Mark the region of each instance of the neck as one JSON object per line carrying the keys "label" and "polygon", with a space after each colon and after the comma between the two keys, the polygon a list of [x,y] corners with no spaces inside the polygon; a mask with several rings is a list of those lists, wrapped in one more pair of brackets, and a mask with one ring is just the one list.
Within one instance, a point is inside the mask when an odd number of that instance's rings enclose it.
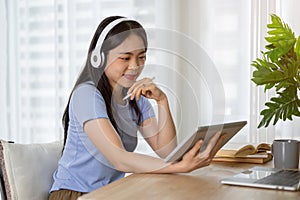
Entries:
{"label": "neck", "polygon": [[112,97],[116,103],[121,104],[125,104],[125,100],[124,102],[122,93],[123,87],[117,84],[114,85],[116,86],[112,87]]}

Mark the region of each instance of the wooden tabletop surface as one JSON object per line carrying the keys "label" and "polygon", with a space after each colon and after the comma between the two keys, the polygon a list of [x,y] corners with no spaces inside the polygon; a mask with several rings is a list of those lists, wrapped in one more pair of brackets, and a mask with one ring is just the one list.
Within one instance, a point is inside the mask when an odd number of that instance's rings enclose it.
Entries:
{"label": "wooden tabletop surface", "polygon": [[[224,163],[214,162],[210,166],[199,169],[191,173],[185,174],[132,174],[124,178],[110,184],[102,188],[98,189],[79,198],[80,200],[101,199],[119,200],[123,199],[136,200],[171,200],[204,199],[230,199],[228,200],[263,199],[279,200],[286,199],[300,199],[300,192],[280,191],[274,190],[224,185],[220,183],[220,179],[236,174],[257,165],[253,164]],[[272,167],[273,163],[270,162],[259,166]]]}

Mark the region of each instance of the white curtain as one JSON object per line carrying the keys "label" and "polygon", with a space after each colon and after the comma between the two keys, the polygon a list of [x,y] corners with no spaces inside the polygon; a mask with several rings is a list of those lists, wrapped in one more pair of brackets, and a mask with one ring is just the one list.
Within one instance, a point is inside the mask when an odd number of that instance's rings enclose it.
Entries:
{"label": "white curtain", "polygon": [[[1,42],[7,42],[9,49],[1,48],[1,56],[7,56],[0,60],[8,62],[1,62],[1,76],[5,76],[1,80],[1,88],[5,98],[1,98],[1,118],[5,118],[0,123],[8,123],[8,130],[3,134],[1,133],[1,138],[8,140],[25,143],[40,142],[45,142],[62,139],[63,135],[61,119],[71,89],[85,61],[89,43],[96,28],[101,20],[110,15],[121,15],[136,18],[144,24],[153,25],[155,19],[153,10],[155,1],[126,0],[128,1],[118,0],[114,1],[106,0],[92,0],[88,1],[76,0],[72,1],[58,0],[48,0],[44,1],[36,0],[16,0],[6,1],[7,5],[2,5],[4,1],[1,1],[1,24],[5,25],[0,34],[10,33],[1,38]],[[9,28],[5,28],[6,23]],[[3,48],[7,45],[3,43]]]}
{"label": "white curtain", "polygon": [[[218,0],[213,1],[205,0],[192,0],[187,3],[181,2],[180,9],[182,16],[180,23],[179,31],[185,34],[193,40],[206,54],[206,55],[187,47],[188,54],[193,57],[198,57],[199,63],[193,68],[181,68],[182,73],[186,73],[188,77],[192,76],[192,79],[188,78],[195,93],[194,101],[199,104],[198,108],[194,107],[195,103],[191,102],[191,95],[185,95],[186,87],[181,90],[181,98],[185,100],[183,108],[188,110],[185,115],[186,120],[182,123],[184,127],[182,131],[186,130],[193,131],[198,125],[202,125],[240,120],[249,120],[248,112],[249,96],[247,92],[249,81],[244,81],[249,79],[249,50],[250,52],[249,42],[244,42],[249,40],[249,19],[251,8],[248,1],[240,1],[230,0],[225,2]],[[249,125],[247,125],[235,140],[240,141],[244,141],[248,139]],[[198,76],[195,75],[194,68],[200,72]],[[214,69],[215,72],[205,73],[205,71]],[[193,122],[192,119],[198,119],[198,121]]]}
{"label": "white curtain", "polygon": [[[299,23],[300,16],[300,12],[298,12],[298,11],[300,7],[300,1],[294,0],[279,0],[277,1],[278,7],[278,13],[287,24],[291,27],[295,34],[295,36],[300,36],[300,21]],[[285,122],[280,121],[278,125],[276,127],[276,138],[291,138],[300,139],[300,119],[299,117],[295,117],[294,116],[293,121],[289,121],[289,120]],[[300,97],[300,92],[298,92],[298,97]]]}
{"label": "white curtain", "polygon": [[0,61],[1,59],[0,66],[0,71],[1,69],[0,78],[0,93],[2,94],[0,100],[0,111],[1,109],[0,116],[0,122],[1,132],[0,137],[6,138],[8,137],[7,116],[8,112],[7,105],[7,78],[8,74],[7,67],[8,69],[7,56],[7,26],[7,11],[6,2],[5,0],[1,0],[0,3],[0,20],[1,24],[0,35]]}
{"label": "white curtain", "polygon": [[[251,17],[253,22],[251,27],[252,27],[251,34],[252,32],[251,47],[251,59],[253,60],[258,57],[262,57],[260,51],[265,49],[264,47],[266,43],[265,38],[267,34],[267,30],[266,25],[271,22],[270,14],[277,14],[284,22],[289,24],[289,25],[295,33],[296,37],[300,35],[299,28],[299,15],[296,7],[300,5],[297,0],[271,0],[265,1],[257,0],[252,2],[252,13]],[[269,91],[266,93],[263,92],[263,87],[258,87],[253,84],[251,86],[251,95],[252,99],[250,103],[251,112],[251,116],[250,120],[251,124],[250,131],[250,136],[252,141],[261,142],[270,142],[276,138],[287,138],[300,139],[300,117],[294,117],[292,122],[291,120],[283,121],[279,120],[274,127],[271,122],[268,128],[263,128],[257,129],[256,127],[259,122],[261,118],[259,115],[260,111],[265,108],[264,103],[268,100],[274,95],[274,91]]]}
{"label": "white curtain", "polygon": [[[197,125],[215,123],[223,117],[224,121],[247,120],[248,124],[232,141],[237,142],[250,142],[254,143],[265,142],[271,142],[275,138],[300,138],[299,118],[295,117],[293,121],[279,122],[275,126],[271,125],[267,128],[256,129],[261,119],[260,112],[265,107],[265,103],[271,96],[273,92],[263,93],[263,87],[258,87],[250,81],[253,72],[252,61],[261,56],[261,52],[265,47],[265,38],[267,34],[267,25],[270,21],[270,15],[274,13],[290,24],[297,35],[297,28],[299,31],[299,16],[296,5],[300,3],[295,0],[282,1],[276,0],[266,0],[242,1],[230,0],[225,2],[221,0],[196,0],[182,1],[164,1],[170,6],[169,18],[163,20],[163,26],[184,35],[185,39],[177,40],[177,47],[186,60],[177,56],[163,60],[175,69],[181,75],[174,78],[177,82],[176,98],[174,107],[176,107],[176,122],[181,138],[194,131]],[[209,79],[218,82],[220,78],[222,82],[224,91],[224,97],[218,95],[215,100],[213,96],[215,88],[208,86]],[[216,68],[218,74],[214,75],[203,76],[203,68],[206,64],[206,68],[212,67]],[[196,45],[207,53],[207,55],[188,47],[187,43]],[[220,112],[215,112],[216,102],[222,101],[222,97],[225,101],[225,106],[222,111],[222,105],[216,104]],[[189,62],[198,56],[200,62],[195,65]],[[205,62],[210,58],[214,66]]]}
{"label": "white curtain", "polygon": [[297,36],[300,32],[298,8],[300,3],[296,0],[248,0],[244,1],[232,0],[191,0],[187,1],[177,0],[157,0],[153,1],[143,0],[93,0],[87,1],[77,0],[71,1],[57,0],[53,1],[25,0],[0,0],[0,20],[3,28],[0,29],[0,70],[0,90],[4,97],[0,99],[0,111],[1,138],[27,143],[52,141],[62,138],[61,116],[72,86],[84,63],[89,42],[96,27],[103,18],[110,15],[122,15],[135,18],[147,28],[149,39],[149,53],[145,70],[143,76],[156,76],[155,82],[165,90],[170,98],[171,108],[180,139],[194,131],[198,126],[226,121],[247,120],[249,124],[234,138],[234,142],[270,142],[277,137],[299,138],[299,118],[295,118],[292,122],[279,122],[276,127],[257,129],[260,118],[259,114],[269,96],[250,81],[252,73],[251,61],[258,57],[265,44],[266,25],[270,20],[270,13],[276,13],[291,25]]}

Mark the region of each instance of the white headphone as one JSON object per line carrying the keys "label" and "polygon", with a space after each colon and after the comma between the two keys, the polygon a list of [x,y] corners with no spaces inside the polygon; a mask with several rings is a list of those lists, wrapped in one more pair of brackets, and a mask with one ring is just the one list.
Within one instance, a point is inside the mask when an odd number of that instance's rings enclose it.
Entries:
{"label": "white headphone", "polygon": [[124,21],[128,21],[131,19],[125,18],[118,18],[110,23],[104,28],[99,37],[96,45],[93,51],[92,51],[90,60],[91,64],[94,68],[98,68],[101,66],[102,62],[104,59],[104,52],[100,53],[101,48],[105,38],[106,38],[107,35],[111,30],[113,28],[120,23]]}

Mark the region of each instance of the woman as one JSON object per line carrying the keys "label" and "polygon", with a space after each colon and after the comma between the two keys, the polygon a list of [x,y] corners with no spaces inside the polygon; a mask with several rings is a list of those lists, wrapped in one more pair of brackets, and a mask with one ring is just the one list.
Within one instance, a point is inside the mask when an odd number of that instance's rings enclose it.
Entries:
{"label": "woman", "polygon": [[[54,180],[49,199],[75,199],[82,194],[99,188],[123,177],[126,172],[137,173],[171,173],[188,172],[208,165],[216,152],[215,144],[220,141],[217,134],[203,153],[198,153],[202,143],[200,140],[183,158],[180,162],[172,163],[165,163],[162,159],[133,152],[137,144],[137,131],[139,130],[154,151],[162,158],[166,157],[176,145],[176,131],[170,111],[167,97],[164,92],[155,85],[150,78],[137,79],[142,72],[146,58],[147,44],[147,37],[144,29],[138,22],[114,15],[103,20],[98,27],[90,44],[86,64],[78,79],[70,96],[63,118],[65,134],[65,144],[63,154],[59,162],[58,167],[54,174]],[[157,120],[148,99],[154,99],[158,106],[158,118]],[[131,94],[129,98],[123,99],[127,94]]]}

